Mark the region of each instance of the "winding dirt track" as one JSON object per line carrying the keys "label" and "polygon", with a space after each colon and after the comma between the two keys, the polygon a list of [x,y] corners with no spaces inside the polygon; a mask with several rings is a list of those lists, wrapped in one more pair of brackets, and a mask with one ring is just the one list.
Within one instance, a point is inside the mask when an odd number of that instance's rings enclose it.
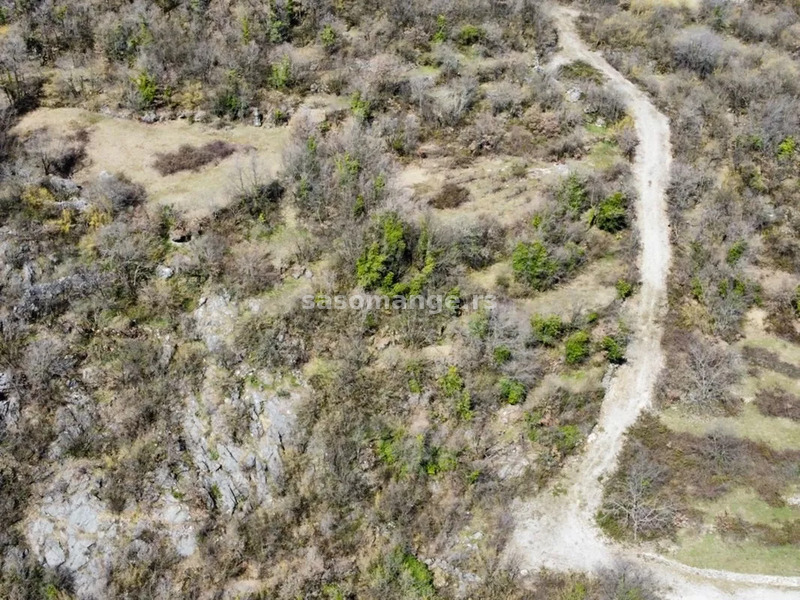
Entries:
{"label": "winding dirt track", "polygon": [[507,555],[521,568],[534,571],[542,567],[563,571],[571,570],[593,572],[624,560],[645,566],[674,598],[705,600],[723,599],[786,600],[800,598],[800,578],[751,575],[692,568],[659,556],[642,554],[609,541],[596,527],[594,517],[602,501],[603,479],[613,471],[624,440],[624,433],[651,403],[654,386],[663,364],[661,319],[666,311],[666,284],[670,261],[669,226],[666,208],[666,193],[671,161],[669,120],[655,108],[647,96],[606,62],[599,54],[588,49],[577,33],[573,22],[578,12],[562,7],[556,7],[551,11],[558,27],[561,49],[550,68],[576,60],[584,61],[603,73],[612,87],[622,94],[633,117],[640,142],[633,168],[638,197],[636,205],[637,223],[641,252],[639,259],[641,290],[634,302],[628,302],[626,319],[632,328],[632,340],[628,349],[628,362],[617,370],[608,387],[597,426],[587,442],[584,453],[569,460],[560,479],[532,500],[519,503],[514,509],[519,518]]}

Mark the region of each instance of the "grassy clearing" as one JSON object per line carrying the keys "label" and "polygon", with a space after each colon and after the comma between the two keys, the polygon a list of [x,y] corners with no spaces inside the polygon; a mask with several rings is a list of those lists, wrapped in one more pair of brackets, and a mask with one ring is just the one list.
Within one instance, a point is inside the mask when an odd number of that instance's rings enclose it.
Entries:
{"label": "grassy clearing", "polygon": [[718,427],[723,427],[740,437],[766,443],[775,450],[800,449],[800,424],[787,419],[763,416],[754,405],[746,404],[739,415],[729,416],[701,417],[678,408],[671,408],[661,413],[661,419],[665,425],[674,431],[702,435]]}
{"label": "grassy clearing", "polygon": [[[180,120],[146,124],[137,121],[113,118],[79,109],[65,108],[52,109],[42,108],[26,115],[17,126],[16,131],[23,136],[35,130],[45,128],[55,137],[65,136],[81,128],[88,129],[90,138],[86,148],[88,158],[87,166],[76,173],[75,179],[80,185],[92,181],[102,172],[124,173],[134,181],[144,186],[152,202],[173,205],[187,214],[188,218],[199,218],[227,204],[240,169],[248,171],[253,163],[264,177],[276,176],[281,163],[281,153],[288,130],[284,128],[257,128],[241,123],[218,131],[206,125]],[[247,151],[233,155],[198,171],[183,171],[162,178],[155,168],[153,158],[159,153],[174,153],[183,145],[201,146],[217,140],[246,147]]]}
{"label": "grassy clearing", "polygon": [[789,505],[774,507],[769,505],[752,490],[739,488],[712,502],[698,503],[698,507],[712,518],[725,514],[738,516],[752,523],[771,525],[800,518],[800,507]]}
{"label": "grassy clearing", "polygon": [[597,169],[605,170],[611,167],[622,159],[619,148],[615,142],[604,140],[594,145],[590,151],[588,158],[590,164]]}
{"label": "grassy clearing", "polygon": [[606,258],[594,262],[590,268],[576,276],[573,280],[554,289],[540,294],[533,298],[524,300],[522,304],[527,314],[557,314],[563,317],[569,317],[578,312],[588,313],[601,310],[609,306],[617,297],[615,283],[624,274],[624,267],[618,259]]}
{"label": "grassy clearing", "polygon": [[543,200],[538,190],[543,182],[538,178],[514,177],[513,173],[520,163],[518,158],[502,156],[488,158],[480,157],[473,160],[465,167],[454,167],[449,161],[432,158],[416,162],[406,167],[397,177],[398,186],[417,199],[422,204],[426,204],[440,194],[445,185],[461,186],[469,192],[471,200],[459,206],[448,207],[440,213],[441,217],[450,220],[457,220],[466,216],[477,218],[489,216],[495,218],[502,225],[513,225],[543,206]]}
{"label": "grassy clearing", "polygon": [[728,542],[717,534],[698,534],[684,531],[679,537],[680,548],[673,558],[690,566],[746,573],[756,573],[772,575],[795,576],[800,575],[800,548],[785,546],[763,546],[756,542],[747,541],[734,543]]}

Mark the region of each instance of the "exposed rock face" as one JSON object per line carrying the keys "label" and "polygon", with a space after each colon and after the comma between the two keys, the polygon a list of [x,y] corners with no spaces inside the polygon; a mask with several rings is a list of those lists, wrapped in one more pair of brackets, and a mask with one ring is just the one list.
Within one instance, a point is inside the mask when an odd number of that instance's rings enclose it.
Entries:
{"label": "exposed rock face", "polygon": [[[288,444],[295,422],[295,410],[300,398],[300,389],[288,390],[268,373],[249,374],[241,392],[222,392],[223,368],[209,365],[202,391],[198,396],[188,400],[183,425],[188,453],[197,470],[197,477],[208,492],[209,503],[217,509],[229,514],[268,502],[271,496],[270,488],[282,471],[281,451]],[[208,298],[194,313],[196,328],[211,353],[220,352],[230,340],[239,311],[237,306],[220,295]],[[242,376],[248,373],[243,366],[237,374]]]}
{"label": "exposed rock face", "polygon": [[[211,353],[200,391],[179,401],[181,466],[179,474],[163,461],[150,478],[140,481],[139,500],[128,497],[121,512],[114,512],[107,498],[108,472],[103,460],[74,458],[73,448],[87,436],[94,436],[96,427],[113,427],[95,399],[76,390],[55,412],[56,435],[48,451],[53,470],[34,487],[26,512],[23,530],[34,557],[50,568],[67,570],[72,576],[77,600],[99,600],[110,596],[112,575],[132,561],[147,565],[147,557],[163,552],[176,561],[192,556],[197,550],[197,533],[212,511],[220,518],[239,515],[269,502],[283,469],[282,452],[291,443],[297,406],[305,389],[296,382],[240,366],[233,378],[240,385],[227,385],[232,377],[214,358],[229,345],[240,308],[223,296],[211,296],[193,313],[196,331]],[[11,423],[20,409],[11,399],[13,388],[10,376],[0,372],[0,424]],[[169,361],[175,346],[165,339],[163,361]],[[91,383],[91,373],[86,373],[86,381]]]}
{"label": "exposed rock face", "polygon": [[576,88],[570,88],[566,93],[566,98],[569,102],[574,103],[579,101],[583,97],[583,93],[580,89]]}
{"label": "exposed rock face", "polygon": [[[293,393],[286,397],[279,397],[273,392],[266,392],[248,384],[240,399],[222,398],[216,393],[213,384],[206,387],[198,398],[190,400],[183,425],[188,452],[197,471],[197,477],[208,492],[208,501],[216,509],[227,514],[249,509],[268,502],[272,495],[270,489],[282,471],[281,451],[289,442],[295,421],[294,409],[300,395]],[[241,428],[235,435],[231,429],[231,421],[235,421]]]}
{"label": "exposed rock face", "polygon": [[6,430],[16,426],[19,419],[20,409],[18,396],[13,389],[11,375],[7,372],[0,372],[0,433]]}
{"label": "exposed rock face", "polygon": [[52,480],[40,501],[31,507],[31,517],[26,530],[29,545],[35,554],[50,568],[67,568],[72,574],[81,597],[101,597],[108,579],[109,557],[113,550],[113,543],[120,529],[119,518],[109,512],[97,495],[100,485],[98,478],[80,468],[68,469]]}
{"label": "exposed rock face", "polygon": [[74,465],[62,471],[51,480],[39,501],[31,503],[26,529],[27,542],[36,556],[49,567],[67,569],[73,575],[77,598],[84,599],[109,597],[106,589],[114,555],[129,543],[148,544],[138,538],[147,530],[163,533],[179,556],[190,556],[196,550],[196,532],[188,507],[167,493],[154,506],[114,514],[99,497],[103,477],[84,466]]}

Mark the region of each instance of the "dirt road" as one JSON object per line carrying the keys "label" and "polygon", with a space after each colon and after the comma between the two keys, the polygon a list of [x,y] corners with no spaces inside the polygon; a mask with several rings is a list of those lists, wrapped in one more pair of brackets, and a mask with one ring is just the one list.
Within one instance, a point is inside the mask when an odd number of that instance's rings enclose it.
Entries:
{"label": "dirt road", "polygon": [[602,501],[603,479],[613,471],[624,440],[624,433],[651,403],[655,383],[663,364],[661,319],[666,311],[666,284],[670,261],[669,226],[666,208],[666,193],[671,161],[669,120],[651,104],[649,97],[608,64],[601,55],[590,50],[579,37],[574,25],[575,11],[559,7],[552,10],[559,32],[561,50],[551,68],[576,60],[583,60],[604,74],[609,85],[623,95],[635,123],[639,141],[633,171],[637,192],[636,219],[641,251],[639,259],[641,289],[634,301],[628,304],[626,318],[632,329],[632,339],[627,352],[628,362],[616,371],[607,390],[597,427],[588,440],[584,452],[568,461],[560,478],[533,500],[521,502],[514,509],[518,517],[518,525],[508,551],[521,568],[533,572],[542,567],[558,570],[596,571],[624,559],[645,565],[674,598],[712,600],[718,598],[780,600],[799,597],[800,578],[772,578],[696,569],[659,557],[640,554],[612,543],[597,529],[594,518]]}

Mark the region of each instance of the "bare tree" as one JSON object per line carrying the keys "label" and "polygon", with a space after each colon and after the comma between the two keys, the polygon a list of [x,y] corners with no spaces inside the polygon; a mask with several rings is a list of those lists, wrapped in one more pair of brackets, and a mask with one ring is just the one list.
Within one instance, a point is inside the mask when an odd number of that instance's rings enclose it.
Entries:
{"label": "bare tree", "polygon": [[728,396],[728,387],[737,380],[738,374],[736,357],[725,345],[710,342],[698,336],[692,336],[687,346],[685,357],[686,370],[681,370],[680,376],[682,380],[684,395],[683,400],[695,409],[707,411],[719,408],[726,400]]}
{"label": "bare tree", "polygon": [[634,540],[638,540],[641,535],[648,536],[665,532],[670,528],[676,511],[669,501],[656,494],[667,478],[668,471],[652,459],[646,448],[640,447],[635,450],[633,458],[627,468],[627,472],[621,477],[615,488],[609,495],[604,506],[604,512],[631,531]]}

